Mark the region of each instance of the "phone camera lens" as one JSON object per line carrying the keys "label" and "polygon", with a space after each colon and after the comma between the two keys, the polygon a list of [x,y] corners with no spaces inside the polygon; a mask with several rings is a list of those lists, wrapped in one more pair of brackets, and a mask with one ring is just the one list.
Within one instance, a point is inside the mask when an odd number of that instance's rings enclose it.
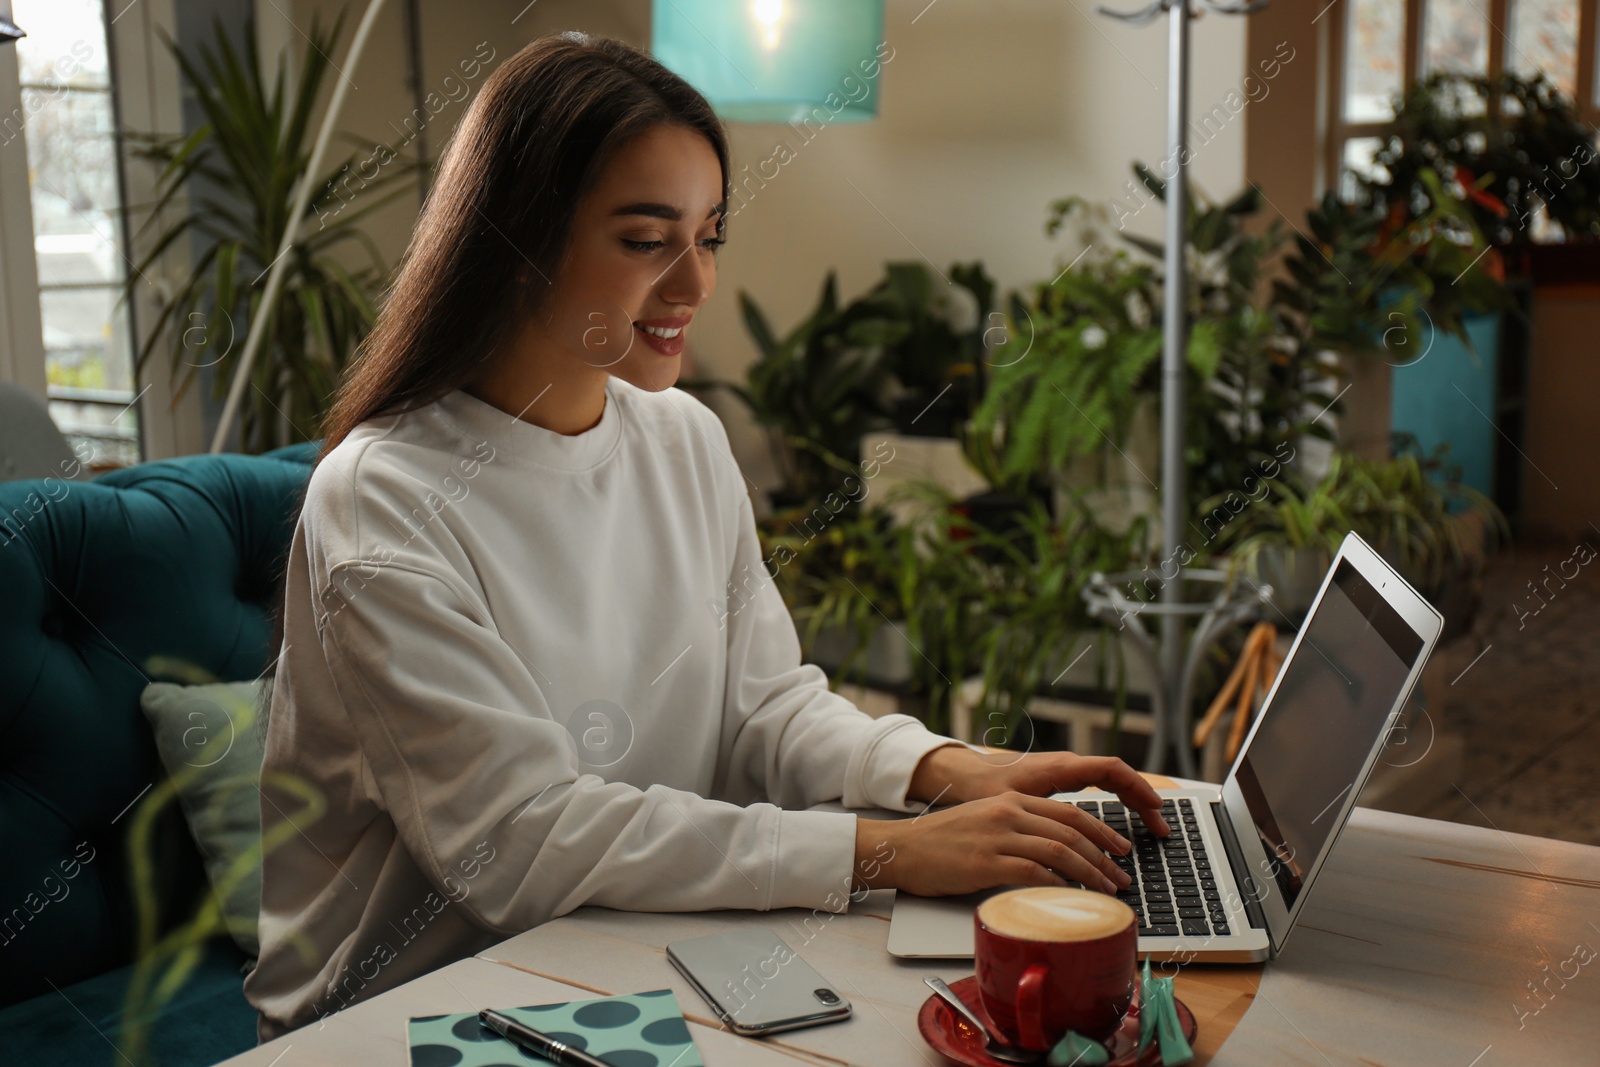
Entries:
{"label": "phone camera lens", "polygon": [[822,1003],[830,1006],[839,1003],[839,997],[831,989],[823,988],[814,989],[814,996]]}

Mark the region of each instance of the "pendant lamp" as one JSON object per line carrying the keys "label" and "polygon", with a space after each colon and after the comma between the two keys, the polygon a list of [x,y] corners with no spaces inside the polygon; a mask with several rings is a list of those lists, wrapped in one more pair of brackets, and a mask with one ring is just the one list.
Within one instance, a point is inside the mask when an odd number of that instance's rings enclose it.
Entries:
{"label": "pendant lamp", "polygon": [[657,0],[652,6],[652,51],[655,57],[701,92],[725,121],[758,123],[821,122],[855,122],[876,118],[880,62],[885,54],[882,0]]}

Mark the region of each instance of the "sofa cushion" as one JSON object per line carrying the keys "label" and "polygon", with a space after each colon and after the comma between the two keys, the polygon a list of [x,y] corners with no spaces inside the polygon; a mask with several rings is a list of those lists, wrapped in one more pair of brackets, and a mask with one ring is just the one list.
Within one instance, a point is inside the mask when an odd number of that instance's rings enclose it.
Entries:
{"label": "sofa cushion", "polygon": [[[123,1004],[134,968],[129,965],[0,1010],[0,1062],[10,1067],[128,1067],[119,1049],[126,1040]],[[209,942],[204,957],[150,1030],[146,1060],[164,1067],[199,1067],[213,1064],[252,1047],[256,1041],[256,1013],[243,996],[241,971],[246,959],[232,942],[220,937]]]}
{"label": "sofa cushion", "polygon": [[145,687],[140,704],[151,724],[162,765],[175,784],[186,822],[205,865],[207,876],[234,941],[252,959],[259,955],[258,927],[261,895],[262,864],[259,784],[264,748],[265,709],[270,706],[271,679],[244,682],[190,685],[157,682]]}
{"label": "sofa cushion", "polygon": [[[229,682],[257,677],[270,660],[270,606],[310,467],[288,459],[219,454],[153,462],[114,472],[90,483],[23,481],[0,485],[0,756],[0,1006],[51,991],[129,963],[134,948],[133,915],[124,845],[130,810],[164,775],[138,696],[155,677],[151,663],[165,656]],[[176,804],[167,806],[154,845],[164,929],[187,918],[206,887],[203,869]]]}

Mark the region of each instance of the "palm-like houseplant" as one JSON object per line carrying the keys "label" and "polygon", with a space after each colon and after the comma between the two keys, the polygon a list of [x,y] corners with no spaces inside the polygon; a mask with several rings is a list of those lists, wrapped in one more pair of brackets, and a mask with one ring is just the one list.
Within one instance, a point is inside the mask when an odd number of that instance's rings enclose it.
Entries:
{"label": "palm-like houseplant", "polygon": [[[247,26],[238,50],[217,22],[213,44],[201,47],[195,63],[168,40],[182,75],[206,121],[187,136],[140,135],[135,155],[162,166],[150,217],[140,232],[146,234],[168,215],[177,218],[150,237],[149,248],[130,276],[130,289],[176,242],[188,237],[192,264],[151,325],[136,354],[140,368],[164,346],[178,382],[175,400],[183,395],[201,368],[214,367],[217,396],[227,390],[251,322],[268,315],[266,341],[251,371],[251,388],[241,409],[241,442],[248,452],[315,437],[341,370],[373,323],[373,295],[388,273],[378,250],[358,224],[407,187],[394,185],[417,170],[380,147],[369,162],[384,161],[371,180],[353,172],[355,154],[315,179],[306,174],[314,136],[313,113],[341,33],[342,15],[328,31],[313,21],[305,60],[293,82],[281,57],[271,86],[262,78],[254,32]],[[262,307],[263,281],[287,229],[298,182],[316,181],[296,240],[289,248],[285,278],[272,307]],[[340,260],[345,246],[354,246],[364,261],[353,269]],[[345,198],[358,196],[366,202],[346,210]]]}
{"label": "palm-like houseplant", "polygon": [[[1472,588],[1481,580],[1486,553],[1510,533],[1505,517],[1483,493],[1442,476],[1443,457],[1423,458],[1411,451],[1379,463],[1336,451],[1324,477],[1310,485],[1292,475],[1271,481],[1262,499],[1221,530],[1217,546],[1231,548],[1234,561],[1274,585],[1282,595],[1279,602],[1291,615],[1304,610],[1345,535],[1353,531],[1366,540],[1424,594],[1437,602],[1466,593],[1458,611],[1446,611],[1447,621],[1460,624],[1473,608]],[[1222,506],[1219,498],[1206,502],[1207,509]]]}

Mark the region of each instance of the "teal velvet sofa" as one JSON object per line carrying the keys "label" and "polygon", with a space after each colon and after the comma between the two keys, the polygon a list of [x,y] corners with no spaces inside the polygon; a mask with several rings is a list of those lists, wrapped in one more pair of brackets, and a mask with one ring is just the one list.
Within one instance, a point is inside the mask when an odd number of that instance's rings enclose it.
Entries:
{"label": "teal velvet sofa", "polygon": [[[128,1064],[117,1046],[135,946],[135,914],[126,843],[130,812],[164,774],[138,698],[152,675],[152,657],[178,657],[227,682],[257,677],[272,659],[270,606],[317,446],[313,443],[259,456],[196,456],[146,463],[87,482],[56,479],[0,483],[0,1065]],[[214,1063],[255,1045],[255,1014],[242,997],[244,955],[228,938],[217,938],[183,987],[153,1023],[148,1062],[171,1067]],[[208,887],[199,856],[176,804],[167,806],[153,840],[163,930],[188,919]]]}

